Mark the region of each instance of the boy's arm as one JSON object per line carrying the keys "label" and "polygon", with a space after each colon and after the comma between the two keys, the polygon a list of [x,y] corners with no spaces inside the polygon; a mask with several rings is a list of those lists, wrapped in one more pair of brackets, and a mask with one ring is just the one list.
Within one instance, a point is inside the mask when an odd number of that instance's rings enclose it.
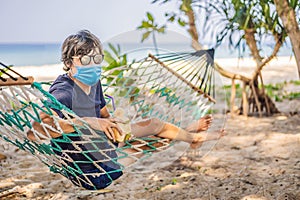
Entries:
{"label": "boy's arm", "polygon": [[106,106],[105,106],[101,109],[100,110],[100,114],[101,118],[110,118],[111,117],[108,110]]}
{"label": "boy's arm", "polygon": [[[33,129],[42,134],[46,136],[47,136],[47,134],[45,129],[45,127],[52,138],[56,138],[61,136],[61,133],[58,131],[53,118],[49,115],[45,113],[41,112],[39,115],[43,123],[53,127],[53,129],[57,130],[57,131],[52,130],[49,128],[44,126],[44,127],[38,122],[33,122],[32,125]],[[75,131],[75,130],[72,124],[68,121],[63,119],[59,119],[58,122],[61,128],[64,133],[70,133]],[[33,141],[38,140],[32,131],[33,130],[29,130],[27,133],[27,137],[31,140]],[[82,123],[75,119],[72,119],[73,123],[82,124]],[[54,116],[55,115],[58,116],[56,112],[52,112]]]}
{"label": "boy's arm", "polygon": [[[108,138],[115,141],[116,139],[115,132],[114,134],[114,129],[118,130],[119,133],[122,134],[122,130],[121,129],[116,123],[114,119],[104,119],[92,117],[83,117],[82,119],[86,121],[89,126],[95,130],[99,130],[104,132],[106,134]],[[47,134],[45,128],[49,134],[52,138],[56,138],[61,136],[61,134],[57,129],[56,125],[55,125],[53,117],[45,113],[40,113],[40,115],[42,122],[53,127],[55,131],[51,130],[50,128],[44,127],[38,122],[33,122],[32,126],[36,131],[46,136],[47,136]],[[81,126],[84,124],[79,120],[75,119],[72,119],[72,122],[59,118],[58,121],[59,125],[64,133],[71,133],[75,131],[73,124],[76,124]],[[27,137],[31,140],[33,141],[37,140],[36,136],[34,134],[30,129],[27,133]],[[54,115],[58,115],[54,112],[53,113]]]}

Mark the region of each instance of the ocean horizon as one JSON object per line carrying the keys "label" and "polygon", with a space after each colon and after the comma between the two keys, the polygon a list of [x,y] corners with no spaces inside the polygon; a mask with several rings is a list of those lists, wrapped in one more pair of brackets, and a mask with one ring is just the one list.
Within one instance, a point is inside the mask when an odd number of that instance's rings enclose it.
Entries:
{"label": "ocean horizon", "polygon": [[[9,43],[5,44],[0,44],[0,62],[1,62],[7,65],[20,66],[40,66],[45,65],[60,64],[61,52],[61,44],[52,43],[38,44],[34,43],[16,44],[12,44]],[[119,43],[122,54],[128,53],[128,60],[130,61],[134,59],[138,60],[143,58],[147,56],[149,52],[156,54],[156,51],[153,45],[148,43]],[[191,46],[187,43],[167,43],[163,44],[158,44],[159,53],[166,52],[190,52],[194,51]],[[215,58],[238,58],[239,54],[238,50],[231,50],[226,46],[219,46],[215,51]],[[282,46],[277,56],[293,56],[292,48],[287,46]],[[245,58],[250,57],[250,52],[246,50],[245,51],[242,56]],[[104,43],[104,49],[110,51],[108,44]],[[265,52],[265,56],[271,54],[271,48],[269,48],[269,52]]]}

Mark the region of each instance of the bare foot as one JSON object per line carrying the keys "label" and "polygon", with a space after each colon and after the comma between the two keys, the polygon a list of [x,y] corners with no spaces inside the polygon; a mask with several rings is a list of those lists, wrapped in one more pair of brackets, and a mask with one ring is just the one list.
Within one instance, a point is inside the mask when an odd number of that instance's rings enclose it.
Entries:
{"label": "bare foot", "polygon": [[205,116],[201,118],[195,122],[189,125],[186,129],[187,131],[192,132],[199,132],[209,130],[207,129],[211,126],[212,120],[213,119],[211,115],[205,115]]}
{"label": "bare foot", "polygon": [[226,133],[224,129],[221,129],[221,130],[217,132],[205,133],[196,133],[194,136],[193,142],[191,143],[190,147],[194,149],[199,148],[202,144],[205,141],[216,140],[224,136],[225,134],[226,136]]}

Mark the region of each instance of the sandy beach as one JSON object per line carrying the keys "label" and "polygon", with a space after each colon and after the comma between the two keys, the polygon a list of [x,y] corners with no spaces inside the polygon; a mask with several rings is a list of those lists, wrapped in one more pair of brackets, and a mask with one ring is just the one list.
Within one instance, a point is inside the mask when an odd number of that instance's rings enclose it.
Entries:
{"label": "sandy beach", "polygon": [[[226,109],[221,100],[219,104],[217,102],[218,113],[213,114],[214,120],[213,125],[209,131],[217,130],[225,124],[227,135],[216,142],[206,142],[200,149],[194,150],[188,149],[183,151],[176,161],[165,164],[164,154],[159,156],[156,165],[165,165],[159,169],[137,171],[129,168],[123,176],[103,191],[88,191],[74,186],[64,177],[58,174],[51,173],[49,169],[33,156],[0,139],[0,199],[55,199],[59,200],[76,199],[135,199],[180,200],[184,199],[213,200],[300,200],[300,99],[290,100],[275,103],[281,113],[270,117],[259,118],[255,117],[233,116],[223,113]],[[280,57],[269,63],[262,71],[264,83],[279,83],[292,80],[299,80],[295,59],[287,57]],[[56,65],[16,67],[15,69],[24,76],[33,76],[36,81],[53,81],[57,75],[64,73],[61,64]],[[234,59],[217,59],[216,61],[224,68],[234,72],[239,71],[243,74],[250,77],[254,69],[254,62],[249,59],[238,60]],[[300,85],[287,85],[284,90],[289,91],[300,92]],[[223,85],[231,85],[231,80],[220,77]]]}

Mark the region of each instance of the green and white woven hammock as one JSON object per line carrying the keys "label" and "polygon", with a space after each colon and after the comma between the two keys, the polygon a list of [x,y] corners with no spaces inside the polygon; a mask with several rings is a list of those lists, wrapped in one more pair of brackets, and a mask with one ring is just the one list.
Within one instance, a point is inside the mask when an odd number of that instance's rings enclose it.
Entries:
{"label": "green and white woven hammock", "polygon": [[[52,172],[59,173],[69,178],[74,177],[72,182],[81,187],[83,183],[89,185],[91,189],[97,189],[87,177],[105,175],[112,182],[111,173],[123,171],[126,167],[119,163],[120,159],[131,158],[138,161],[142,155],[150,155],[154,152],[161,151],[175,144],[166,139],[158,138],[135,138],[127,141],[123,147],[116,147],[102,132],[94,130],[86,123],[69,109],[57,101],[53,96],[43,89],[43,84],[34,82],[31,77],[24,77],[5,65],[1,63],[0,74],[0,138],[32,154],[49,167]],[[156,117],[184,128],[193,121],[206,114],[214,103],[214,83],[213,50],[203,50],[191,53],[172,53],[149,56],[128,66],[124,66],[105,71],[101,79],[104,92],[108,97],[113,97],[114,101],[110,102],[111,98],[107,99],[112,109],[120,108],[124,111],[122,115],[131,122],[136,122],[142,119]],[[76,132],[64,134],[58,122],[59,117],[52,114],[51,109],[56,109],[61,111],[65,117],[73,126]],[[91,164],[98,168],[98,172],[86,174],[80,169],[80,164]],[[55,127],[43,122],[40,117],[40,111],[50,115],[54,121]],[[42,134],[31,126],[34,121],[39,122],[47,135]],[[32,141],[27,138],[27,133],[30,129],[38,140]],[[51,138],[49,130],[62,134],[60,138]],[[72,123],[72,117],[82,121],[82,126]],[[105,171],[103,164],[111,167],[116,170]],[[59,145],[63,143],[68,145],[68,149],[61,149]],[[76,159],[76,155],[81,155],[81,160]],[[133,149],[133,151],[126,151],[126,149]]]}

